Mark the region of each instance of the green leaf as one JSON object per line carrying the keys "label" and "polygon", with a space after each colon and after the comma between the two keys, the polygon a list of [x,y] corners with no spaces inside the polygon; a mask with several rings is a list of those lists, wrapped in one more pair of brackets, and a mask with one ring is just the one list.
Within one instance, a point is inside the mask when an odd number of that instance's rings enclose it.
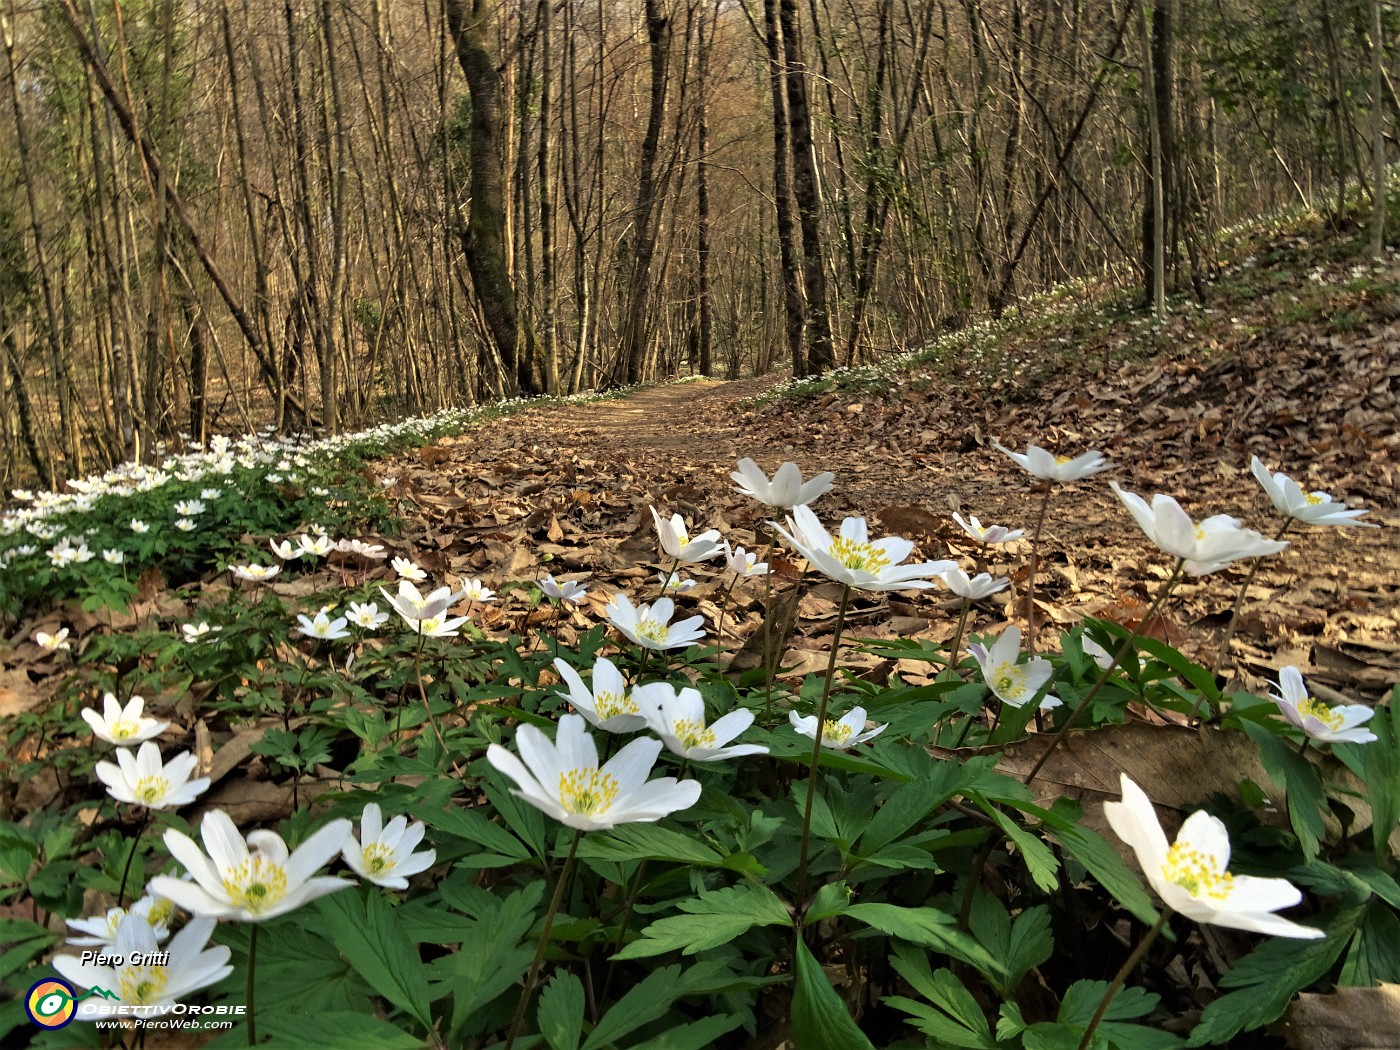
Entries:
{"label": "green leaf", "polygon": [[1359,747],[1362,751],[1363,779],[1369,789],[1373,823],[1373,848],[1377,858],[1390,856],[1389,840],[1400,821],[1400,685],[1396,685],[1386,707],[1379,708],[1368,725],[1379,739],[1366,745],[1347,745],[1348,749]]}
{"label": "green leaf", "polygon": [[948,968],[931,971],[926,953],[906,945],[896,945],[890,960],[892,966],[914,989],[932,1003],[934,1008],[903,996],[885,996],[881,1002],[905,1011],[914,1018],[914,1025],[941,1045],[978,1050],[996,1050],[998,1043],[992,1036],[987,1020],[976,1000],[957,977]]}
{"label": "green leaf", "polygon": [[617,960],[648,957],[679,949],[686,955],[727,943],[757,925],[792,925],[792,920],[785,905],[769,888],[756,884],[742,884],[703,895],[697,899],[681,902],[678,906],[686,915],[664,917],[646,927],[638,940],[626,946],[612,957]]}
{"label": "green leaf", "polygon": [[[1067,820],[1063,825],[1056,823],[1049,832],[1121,905],[1142,922],[1150,926],[1156,924],[1158,913],[1140,877],[1130,869],[1102,836],[1080,824]],[[1052,810],[1057,816],[1064,816],[1065,809],[1059,799]]]}
{"label": "green leaf", "polygon": [[1050,927],[1049,910],[1043,905],[1036,905],[1021,912],[1013,922],[1005,907],[990,893],[977,893],[970,917],[971,931],[995,959],[1001,960],[1007,971],[1007,978],[998,984],[1006,994],[1016,987],[1031,969],[1045,961],[1053,953],[1054,942]]}
{"label": "green leaf", "polygon": [[1344,986],[1370,987],[1380,984],[1400,981],[1400,916],[1379,902],[1372,902],[1354,937],[1339,977],[1339,983]]}
{"label": "green leaf", "polygon": [[537,1017],[537,1023],[541,1033],[552,1050],[577,1050],[583,1027],[585,1002],[583,986],[578,977],[567,971],[557,972],[540,994]]}
{"label": "green leaf", "polygon": [[377,993],[411,1014],[429,1030],[433,1025],[426,972],[416,948],[395,920],[392,907],[377,889],[370,889],[362,897],[352,892],[343,892],[321,898],[317,903],[333,942],[350,964]]}
{"label": "green leaf", "polygon": [[1040,838],[1022,828],[1008,815],[996,806],[985,804],[981,807],[993,818],[1020,853],[1033,880],[1039,888],[1048,893],[1057,890],[1059,886],[1058,863],[1052,851]]}
{"label": "green leaf", "polygon": [[1200,1022],[1192,1031],[1187,1045],[1192,1047],[1226,1044],[1241,1030],[1253,1029],[1270,1023],[1282,1015],[1295,993],[1321,978],[1333,965],[1361,920],[1364,908],[1351,908],[1338,913],[1322,939],[1307,940],[1272,938],[1243,958],[1220,980],[1220,987],[1231,990],[1207,1006]]}
{"label": "green leaf", "polygon": [[907,908],[885,903],[871,902],[853,905],[846,909],[846,915],[885,933],[925,948],[930,948],[962,960],[989,974],[1006,975],[1005,966],[986,951],[973,937],[957,928],[955,917],[933,908]]}
{"label": "green leaf", "polygon": [[322,1050],[326,1045],[328,1033],[333,1033],[336,1050],[417,1050],[425,1045],[423,1040],[369,1014],[339,1011],[315,1014],[314,1024],[309,1024],[306,1016],[299,1013],[273,1013],[260,1010],[257,1022],[259,1036],[271,1036],[258,1044],[264,1050]]}
{"label": "green leaf", "polygon": [[1136,640],[1137,646],[1184,678],[1208,700],[1214,710],[1219,707],[1220,693],[1215,683],[1213,674],[1206,668],[1194,662],[1174,648],[1152,637],[1139,635]]}
{"label": "green leaf", "polygon": [[741,1025],[744,1018],[738,1014],[722,1014],[709,1017],[676,1027],[634,1046],[629,1050],[705,1050],[716,1045],[719,1037]]}
{"label": "green leaf", "polygon": [[806,1050],[874,1050],[873,1046],[854,1021],[844,1003],[830,983],[820,965],[800,937],[797,941],[794,962],[794,989],[791,1007],[791,1019],[794,1045]]}
{"label": "green leaf", "polygon": [[699,841],[691,835],[652,824],[634,823],[621,825],[607,832],[585,836],[578,847],[577,854],[580,858],[618,861],[659,860],[677,863],[722,866],[724,859],[719,852]]}
{"label": "green leaf", "polygon": [[[1064,994],[1057,1017],[1058,1021],[1079,1026],[1081,1031],[1086,1028],[1108,988],[1108,982],[1095,980],[1079,980],[1069,987]],[[1157,995],[1132,986],[1118,989],[1104,1016],[1104,1020],[1129,1020],[1146,1015],[1154,1009],[1159,999]]]}
{"label": "green leaf", "polygon": [[935,774],[898,786],[881,805],[867,825],[859,840],[859,854],[863,856],[874,853],[914,827],[931,811],[963,788],[966,777],[960,762],[950,761],[939,765]]}
{"label": "green leaf", "polygon": [[472,842],[492,852],[520,861],[530,859],[531,855],[526,845],[508,831],[493,822],[477,809],[448,808],[440,809],[422,805],[413,807],[413,814],[442,834]]}
{"label": "green leaf", "polygon": [[1271,780],[1285,791],[1291,825],[1305,856],[1310,859],[1318,855],[1325,831],[1322,813],[1327,805],[1320,778],[1315,767],[1268,727],[1246,720],[1241,720],[1241,726],[1259,748],[1261,757]]}
{"label": "green leaf", "polygon": [[682,971],[678,964],[652,971],[608,1009],[584,1045],[584,1050],[600,1050],[665,1014],[672,1004],[686,989],[677,983]]}

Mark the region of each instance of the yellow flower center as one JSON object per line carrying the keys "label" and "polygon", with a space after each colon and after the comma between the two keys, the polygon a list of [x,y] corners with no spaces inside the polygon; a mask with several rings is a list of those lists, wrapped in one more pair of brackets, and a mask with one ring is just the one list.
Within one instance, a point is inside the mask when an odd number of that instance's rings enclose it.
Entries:
{"label": "yellow flower center", "polygon": [[678,531],[676,536],[677,542],[680,547],[684,547],[691,542],[687,532],[683,529]]}
{"label": "yellow flower center", "polygon": [[255,915],[261,914],[271,908],[286,895],[287,879],[285,868],[260,856],[253,856],[236,866],[225,871],[221,884],[232,905]]}
{"label": "yellow flower center", "polygon": [[867,572],[873,575],[878,574],[890,564],[889,558],[882,549],[868,543],[852,540],[845,537],[836,537],[831,544],[829,553],[847,569]]}
{"label": "yellow flower center", "polygon": [[157,898],[147,913],[147,921],[151,926],[155,927],[167,922],[173,914],[174,902],[165,898]]}
{"label": "yellow flower center", "polygon": [[618,693],[605,691],[595,695],[595,709],[600,720],[606,720],[616,715],[627,714],[638,714],[639,710],[637,705],[626,692]]}
{"label": "yellow flower center", "polygon": [[843,745],[850,737],[853,731],[849,726],[835,720],[828,720],[823,723],[822,734],[824,740]]}
{"label": "yellow flower center", "polygon": [[440,617],[428,617],[418,621],[420,634],[433,634],[442,628],[444,620]]}
{"label": "yellow flower center", "polygon": [[991,684],[996,694],[1004,699],[1019,700],[1024,699],[1027,689],[1026,673],[1020,666],[1008,663],[1002,663],[995,666],[990,677]]}
{"label": "yellow flower center", "polygon": [[1311,493],[1305,496],[1306,502],[1310,505],[1317,506],[1327,501],[1321,494]]}
{"label": "yellow flower center", "polygon": [[165,966],[126,966],[119,971],[119,983],[120,999],[124,1004],[151,1005],[160,1001],[161,994],[168,983]]}
{"label": "yellow flower center", "polygon": [[[674,723],[675,735],[684,748],[713,748],[717,742],[713,731],[706,728],[703,720],[680,719]],[[827,726],[833,725],[828,721]]]}
{"label": "yellow flower center", "polygon": [[128,720],[120,720],[112,724],[110,731],[111,735],[115,740],[120,741],[129,739],[135,736],[139,733],[139,728],[136,722]]}
{"label": "yellow flower center", "polygon": [[571,769],[561,774],[559,782],[559,795],[561,803],[567,811],[579,814],[592,815],[604,813],[611,807],[619,792],[619,783],[612,775],[595,768]]}
{"label": "yellow flower center", "polygon": [[1162,868],[1162,872],[1166,880],[1186,890],[1195,898],[1206,897],[1216,901],[1224,901],[1232,892],[1234,877],[1228,871],[1224,871],[1215,856],[1201,852],[1182,842],[1177,842],[1170,847]]}
{"label": "yellow flower center", "polygon": [[650,618],[639,621],[635,629],[636,634],[641,637],[663,645],[669,638],[669,624]]}
{"label": "yellow flower center", "polygon": [[163,801],[170,791],[170,783],[166,777],[158,775],[153,775],[139,778],[133,790],[134,796],[147,806],[151,806]]}
{"label": "yellow flower center", "polygon": [[1057,455],[1055,458],[1056,463],[1061,466],[1065,465],[1072,461],[1072,457],[1064,455]]}
{"label": "yellow flower center", "polygon": [[383,875],[391,872],[398,865],[392,850],[380,843],[374,842],[363,848],[362,855],[365,868],[374,875]]}
{"label": "yellow flower center", "polygon": [[1344,718],[1328,705],[1312,697],[1309,697],[1297,705],[1298,712],[1305,717],[1312,716],[1332,730],[1340,730],[1344,723]]}

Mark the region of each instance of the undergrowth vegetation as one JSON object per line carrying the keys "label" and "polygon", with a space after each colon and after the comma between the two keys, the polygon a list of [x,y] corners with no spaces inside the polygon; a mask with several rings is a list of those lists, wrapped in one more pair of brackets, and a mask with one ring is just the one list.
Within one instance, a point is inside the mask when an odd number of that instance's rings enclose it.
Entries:
{"label": "undergrowth vegetation", "polygon": [[[747,462],[734,475],[741,489],[772,508],[774,535],[807,570],[796,579],[767,571],[774,555],[657,514],[663,589],[680,591],[676,571],[711,573],[779,600],[824,579],[841,587],[825,674],[784,674],[779,617],[766,621],[763,667],[730,671],[735,640],[647,582],[611,598],[604,622],[586,623],[587,578],[493,581],[439,579],[375,541],[393,532],[394,506],[358,460],[463,423],[456,419],[312,450],[252,438],[173,465],[158,486],[127,474],[107,493],[39,507],[5,540],[4,613],[11,618],[79,606],[123,610],[148,566],[176,583],[227,570],[234,586],[206,586],[189,616],[149,611],[122,630],[94,630],[75,647],[64,629],[35,639],[65,671],[53,703],[5,719],[6,821],[0,824],[0,897],[5,905],[0,1032],[11,1046],[139,1046],[143,1030],[85,1023],[118,1003],[139,1019],[188,1020],[188,1003],[227,1008],[212,1046],[661,1048],[745,1047],[758,1032],[804,1050],[957,1046],[993,1050],[1259,1045],[1298,992],[1399,981],[1400,704],[1331,708],[1285,672],[1273,697],[1221,689],[1219,676],[1153,636],[1151,622],[1092,620],[1063,634],[1059,651],[1023,654],[1015,622],[963,634],[970,610],[1007,583],[953,561],[910,563],[911,541],[873,538],[859,517],[830,533],[809,506],[832,485],[829,475],[803,481],[789,463],[772,481]],[[1045,787],[1042,771],[1148,715],[1160,722],[1164,750],[1225,745],[1255,758],[1266,774],[1199,786],[1198,807],[1171,845],[1150,802],[1161,786],[1114,776],[1110,804]],[[1165,495],[1148,502],[1114,489],[1165,559],[1157,610],[1178,580],[1277,552],[1283,545],[1220,515],[1197,522]],[[845,615],[859,595],[924,593],[937,585],[962,599],[953,643],[853,639]],[[1257,466],[1256,475],[1298,543],[1311,526],[1359,524],[1356,514]],[[1073,458],[1017,452],[1044,510],[1111,465],[1095,452]],[[853,645],[930,673],[875,682],[841,671],[841,653]],[[960,525],[979,543],[1044,542],[973,520]],[[516,611],[503,630],[482,631],[473,612],[506,598]],[[242,782],[193,826],[187,815],[214,782]],[[561,645],[562,620],[586,625],[576,642]],[[53,782],[42,806],[22,787]],[[108,953],[109,963],[78,961],[84,947]]]}

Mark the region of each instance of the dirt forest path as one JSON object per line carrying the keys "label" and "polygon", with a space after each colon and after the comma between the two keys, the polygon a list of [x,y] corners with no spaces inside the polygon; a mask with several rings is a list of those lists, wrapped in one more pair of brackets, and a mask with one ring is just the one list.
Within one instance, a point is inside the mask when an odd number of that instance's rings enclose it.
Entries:
{"label": "dirt forest path", "polygon": [[[924,559],[957,558],[970,570],[979,552],[951,521],[952,510],[1029,531],[1040,505],[1026,475],[991,444],[995,440],[1020,450],[1032,442],[1069,455],[1098,447],[1118,464],[1117,470],[1055,492],[1047,515],[1034,601],[1042,648],[1087,614],[1133,622],[1169,570],[1108,488],[1109,479],[1141,494],[1171,493],[1197,518],[1225,512],[1268,534],[1280,523],[1247,469],[1250,456],[1369,509],[1378,529],[1297,529],[1290,549],[1260,566],[1234,650],[1243,683],[1257,691],[1280,665],[1292,663],[1342,695],[1378,700],[1400,676],[1400,546],[1396,540],[1394,405],[1400,388],[1400,327],[1393,325],[1367,339],[1305,347],[1284,360],[1240,357],[1214,367],[1169,360],[1127,367],[1089,384],[1073,376],[1022,404],[970,388],[906,382],[887,395],[832,393],[802,404],[746,405],[778,378],[673,383],[598,402],[527,409],[379,466],[411,517],[400,545],[430,568],[499,585],[544,574],[589,575],[598,586],[593,604],[575,617],[577,630],[597,621],[615,589],[651,597],[660,565],[649,508],[685,515],[694,529],[717,528],[734,543],[752,548],[766,513],[734,490],[727,473],[747,455],[770,471],[789,458],[807,472],[833,470],[837,488],[813,508],[832,527],[845,515],[867,516],[873,532],[913,537]],[[1167,616],[1166,639],[1209,664],[1243,572],[1229,571],[1182,584]],[[952,605],[941,590],[912,600],[896,596],[863,598],[862,634],[947,640],[953,629]],[[1026,622],[1027,545],[994,551],[988,570],[1012,578],[1012,588],[979,605],[974,629],[997,629],[1009,619]],[[818,587],[802,606],[812,635],[796,637],[788,662],[803,667],[802,651],[820,651],[833,596]],[[700,585],[678,601],[714,620],[723,588],[715,572],[700,570]],[[741,637],[756,631],[763,613],[756,593],[739,598],[736,632]]]}

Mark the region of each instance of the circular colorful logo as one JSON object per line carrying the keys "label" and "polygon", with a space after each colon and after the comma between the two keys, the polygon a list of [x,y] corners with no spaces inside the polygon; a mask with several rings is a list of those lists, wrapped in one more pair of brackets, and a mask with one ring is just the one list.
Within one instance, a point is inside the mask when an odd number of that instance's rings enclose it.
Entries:
{"label": "circular colorful logo", "polygon": [[59,979],[46,979],[35,983],[30,989],[25,1000],[25,1008],[30,1020],[35,1024],[48,1029],[62,1028],[71,1022],[76,1014],[76,994],[72,986]]}

